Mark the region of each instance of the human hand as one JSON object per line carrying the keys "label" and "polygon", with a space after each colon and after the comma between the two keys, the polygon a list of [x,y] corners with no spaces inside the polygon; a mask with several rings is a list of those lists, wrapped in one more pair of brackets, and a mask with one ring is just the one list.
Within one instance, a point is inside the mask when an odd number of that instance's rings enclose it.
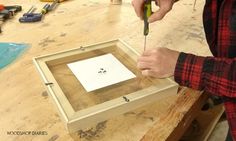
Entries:
{"label": "human hand", "polygon": [[149,76],[159,78],[164,78],[172,76],[174,74],[175,68],[179,54],[179,52],[165,48],[157,48],[153,49],[150,49],[144,52],[142,56],[138,58],[138,62],[137,65],[140,70],[141,70],[143,75],[145,76]]}
{"label": "human hand", "polygon": [[[155,0],[157,6],[159,6],[159,7],[158,11],[154,12],[149,18],[148,21],[150,23],[154,22],[158,20],[160,20],[171,10],[173,5],[175,1],[176,0]],[[143,14],[144,10],[143,11],[144,7],[144,1],[146,0],[133,0],[132,3],[133,6],[135,11],[136,15],[142,19],[143,19],[144,13]]]}

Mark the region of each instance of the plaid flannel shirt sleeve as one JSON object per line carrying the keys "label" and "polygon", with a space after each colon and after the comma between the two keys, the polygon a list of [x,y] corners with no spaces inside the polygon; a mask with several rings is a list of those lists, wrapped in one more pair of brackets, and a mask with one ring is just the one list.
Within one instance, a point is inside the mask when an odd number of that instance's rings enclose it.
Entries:
{"label": "plaid flannel shirt sleeve", "polygon": [[175,71],[175,80],[181,85],[208,92],[213,95],[217,95],[223,98],[224,102],[224,105],[231,134],[234,140],[236,141],[236,0],[207,0],[204,7],[203,18],[204,28],[207,41],[210,49],[214,57],[203,57],[197,56],[190,54],[181,53],[178,59]]}
{"label": "plaid flannel shirt sleeve", "polygon": [[203,90],[212,94],[224,97],[236,98],[236,58],[231,59],[227,58],[205,57],[196,56],[191,54],[181,53],[180,53],[176,66],[175,70],[175,74],[174,74],[176,82],[183,86],[185,86],[199,90]]}

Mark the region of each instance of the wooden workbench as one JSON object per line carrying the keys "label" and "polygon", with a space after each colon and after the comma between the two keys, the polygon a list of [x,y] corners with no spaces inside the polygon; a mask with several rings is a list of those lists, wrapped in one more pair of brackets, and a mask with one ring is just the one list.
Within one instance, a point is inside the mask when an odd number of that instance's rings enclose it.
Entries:
{"label": "wooden workbench", "polygon": [[[33,5],[40,9],[45,5],[37,0],[22,0],[17,2],[9,0],[1,0],[1,4],[12,5],[18,4],[23,6],[23,12],[17,14],[17,16],[5,23],[2,28],[3,32],[0,36],[0,42],[6,42],[27,43],[31,45],[27,52],[11,65],[0,71],[0,132],[0,140],[8,141],[15,140],[26,140],[40,141],[45,140],[52,141],[56,140],[67,141],[90,141],[94,140],[107,141],[131,141],[148,140],[153,137],[157,140],[178,140],[196,115],[196,110],[199,110],[206,99],[206,97],[199,92],[188,89],[180,95],[175,95],[133,111],[124,114],[104,122],[100,123],[93,128],[86,131],[79,131],[69,135],[59,117],[56,109],[48,96],[32,61],[33,57],[77,47],[111,39],[120,38],[140,52],[142,51],[144,37],[143,36],[143,22],[137,18],[131,5],[129,0],[123,0],[123,5],[110,5],[110,0],[92,0],[86,1],[72,0],[60,4],[56,10],[46,15],[42,22],[31,24],[20,24],[17,19]],[[172,11],[165,18],[165,20],[151,24],[150,31],[147,42],[148,48],[161,46],[181,51],[194,53],[200,55],[210,55],[205,41],[201,17],[204,1],[198,1],[196,7],[196,11],[192,11],[193,1],[185,0],[178,1]],[[42,131],[44,135],[7,135],[11,131]],[[155,124],[155,131],[152,130]]]}

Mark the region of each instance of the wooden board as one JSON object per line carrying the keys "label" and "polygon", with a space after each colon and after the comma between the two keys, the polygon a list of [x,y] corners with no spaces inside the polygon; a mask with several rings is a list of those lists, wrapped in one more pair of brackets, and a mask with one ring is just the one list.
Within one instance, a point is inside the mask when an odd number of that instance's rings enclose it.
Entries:
{"label": "wooden board", "polygon": [[[120,40],[114,40],[106,42],[100,43],[80,48],[81,47],[70,50],[34,58],[34,62],[41,76],[46,87],[58,109],[63,120],[67,126],[68,132],[74,132],[80,129],[84,129],[103,121],[145,105],[154,101],[160,100],[173,95],[177,94],[178,85],[174,81],[169,78],[163,79],[156,79],[142,76],[140,70],[137,69],[136,64],[138,53],[124,42]],[[69,63],[106,54],[111,53],[136,75],[136,78],[103,88],[91,92],[87,92],[66,65]]]}
{"label": "wooden board", "polygon": [[[54,108],[33,64],[32,59],[33,57],[70,49],[79,46],[87,45],[107,40],[120,38],[135,48],[137,52],[142,53],[143,49],[143,22],[135,14],[132,6],[129,0],[123,0],[122,5],[110,5],[109,0],[91,0],[87,1],[71,0],[60,4],[55,11],[53,11],[45,16],[42,22],[31,24],[20,24],[17,19],[33,5],[37,7],[38,11],[43,7],[45,3],[34,0],[22,0],[18,1],[6,0],[1,0],[1,4],[12,5],[18,4],[23,6],[23,10],[2,26],[3,32],[0,36],[0,42],[7,42],[28,43],[32,46],[24,55],[6,68],[0,71],[0,87],[1,91],[0,96],[0,139],[6,141],[18,140],[47,141],[90,141],[94,140],[107,141],[113,140],[118,141],[139,141],[149,129],[162,117],[171,116],[168,114],[173,114],[186,115],[187,112],[202,95],[190,89],[191,96],[179,95],[173,96],[119,116],[115,117],[92,128],[87,130],[77,132],[71,135],[65,130],[64,125],[58,115],[58,111]],[[179,51],[188,52],[204,56],[211,55],[206,43],[202,23],[202,11],[205,1],[197,1],[196,7],[196,11],[192,11],[193,1],[185,0],[177,2],[170,13],[162,21],[150,24],[150,33],[147,38],[147,48],[158,47],[165,47]],[[48,135],[7,135],[7,131],[45,131]],[[160,130],[161,134],[171,134],[176,128],[168,124],[165,130]],[[167,122],[177,125],[182,123],[183,117],[176,118],[172,117]],[[171,105],[175,105],[180,108],[170,113],[167,112]],[[159,139],[164,141],[164,138]]]}

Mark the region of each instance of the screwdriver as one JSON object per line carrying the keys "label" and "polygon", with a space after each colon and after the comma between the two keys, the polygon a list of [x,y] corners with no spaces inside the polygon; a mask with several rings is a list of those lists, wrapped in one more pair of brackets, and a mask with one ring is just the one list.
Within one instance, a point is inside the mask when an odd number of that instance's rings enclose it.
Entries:
{"label": "screwdriver", "polygon": [[42,8],[41,13],[42,15],[46,15],[44,14],[48,13],[50,6],[50,4],[47,4]]}
{"label": "screwdriver", "polygon": [[146,38],[149,33],[149,26],[148,19],[151,15],[152,13],[151,0],[145,0],[144,3],[144,37],[145,35],[144,44],[144,52],[146,48]]}
{"label": "screwdriver", "polygon": [[51,11],[55,9],[59,3],[59,0],[54,0],[53,2],[48,9],[48,11]]}

